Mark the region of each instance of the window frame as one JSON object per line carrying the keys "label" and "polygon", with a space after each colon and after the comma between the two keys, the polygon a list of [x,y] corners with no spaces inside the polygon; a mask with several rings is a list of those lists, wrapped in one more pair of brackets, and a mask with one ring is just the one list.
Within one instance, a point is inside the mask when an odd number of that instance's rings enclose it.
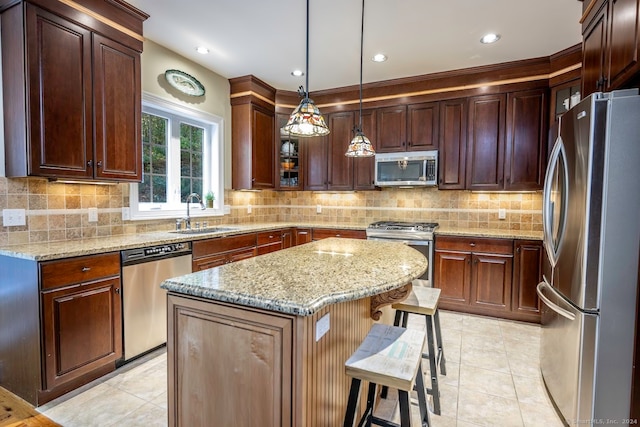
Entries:
{"label": "window frame", "polygon": [[[192,217],[223,216],[224,209],[224,119],[219,116],[178,104],[157,96],[142,92],[142,113],[149,112],[150,114],[165,113],[170,116],[177,116],[184,119],[184,123],[200,127],[204,125],[205,129],[205,140],[203,144],[203,163],[208,163],[211,171],[217,169],[217,173],[213,172],[208,180],[203,177],[203,192],[212,191],[215,195],[214,207],[203,210],[199,208],[197,203],[192,203],[189,214]],[[130,183],[129,190],[130,220],[166,219],[186,217],[186,201],[181,201],[180,205],[175,205],[175,209],[141,209],[141,205],[148,204],[139,202],[138,183]],[[167,164],[167,175],[172,167],[177,170],[179,176],[180,166],[179,161],[172,165],[169,160]],[[173,131],[170,126],[168,138],[171,139]],[[167,148],[167,159],[171,150],[170,143]],[[203,175],[207,175],[207,168],[203,166]],[[206,203],[203,196],[202,202]],[[167,191],[171,191],[168,186]]]}

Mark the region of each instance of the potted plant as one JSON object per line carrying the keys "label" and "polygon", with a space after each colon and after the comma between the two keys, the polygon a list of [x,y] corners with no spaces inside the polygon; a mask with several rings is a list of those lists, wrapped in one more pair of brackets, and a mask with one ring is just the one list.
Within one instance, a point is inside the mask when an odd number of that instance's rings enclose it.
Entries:
{"label": "potted plant", "polygon": [[213,203],[215,199],[215,196],[213,192],[209,191],[205,196],[206,202],[206,207],[209,208],[213,208]]}

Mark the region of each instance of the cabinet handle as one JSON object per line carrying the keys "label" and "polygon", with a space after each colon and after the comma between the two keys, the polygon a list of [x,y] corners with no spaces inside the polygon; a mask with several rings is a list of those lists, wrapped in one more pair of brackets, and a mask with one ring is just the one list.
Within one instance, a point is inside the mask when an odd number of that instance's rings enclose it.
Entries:
{"label": "cabinet handle", "polygon": [[406,142],[403,141],[402,144],[403,148],[406,144]]}
{"label": "cabinet handle", "polygon": [[477,260],[479,259],[475,259],[474,262],[475,265],[477,265],[479,261]]}
{"label": "cabinet handle", "polygon": [[100,168],[102,167],[102,161],[98,161],[97,163],[97,167]]}
{"label": "cabinet handle", "polygon": [[116,294],[120,294],[120,288],[115,288],[114,290]]}
{"label": "cabinet handle", "polygon": [[517,247],[516,249],[516,253],[520,253],[521,249],[521,247]]}
{"label": "cabinet handle", "polygon": [[408,145],[410,147],[412,143],[410,142],[412,141],[408,141],[407,143],[407,147]]}
{"label": "cabinet handle", "polygon": [[83,272],[87,272],[91,270],[91,268],[89,267],[83,267],[81,271]]}
{"label": "cabinet handle", "polygon": [[336,237],[341,237],[341,234],[337,233],[339,234],[336,234]]}
{"label": "cabinet handle", "polygon": [[475,247],[476,245],[476,243],[472,243],[474,242],[470,243],[471,248],[472,247]]}
{"label": "cabinet handle", "polygon": [[93,167],[93,160],[89,160],[87,163],[87,165],[89,168]]}
{"label": "cabinet handle", "polygon": [[275,237],[273,235],[269,235],[269,239],[273,239]]}

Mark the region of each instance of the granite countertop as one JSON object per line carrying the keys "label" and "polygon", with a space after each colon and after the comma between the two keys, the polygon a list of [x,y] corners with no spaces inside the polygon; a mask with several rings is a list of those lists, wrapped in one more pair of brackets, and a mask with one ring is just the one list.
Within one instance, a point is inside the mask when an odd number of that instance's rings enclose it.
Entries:
{"label": "granite countertop", "polygon": [[438,235],[458,236],[481,237],[495,238],[516,239],[539,240],[543,239],[543,231],[531,231],[513,230],[469,228],[453,227],[443,227],[441,226],[436,229],[435,234]]}
{"label": "granite countertop", "polygon": [[327,305],[372,296],[401,287],[423,274],[427,267],[427,259],[416,250],[400,243],[338,238],[329,238],[202,271],[166,280],[161,287],[172,292],[301,316],[311,315]]}
{"label": "granite countertop", "polygon": [[[163,231],[87,239],[0,246],[0,255],[39,261],[44,261],[130,249],[163,244],[195,241],[218,237],[222,237],[291,227],[308,228],[328,228],[362,230],[366,229],[367,224],[357,224],[298,223],[279,222],[275,223],[262,223],[219,225],[215,227],[228,228],[224,231],[193,234],[182,234],[169,231]],[[444,235],[522,239],[542,240],[542,232],[530,231],[484,229],[475,229],[440,226],[436,231],[435,235]]]}

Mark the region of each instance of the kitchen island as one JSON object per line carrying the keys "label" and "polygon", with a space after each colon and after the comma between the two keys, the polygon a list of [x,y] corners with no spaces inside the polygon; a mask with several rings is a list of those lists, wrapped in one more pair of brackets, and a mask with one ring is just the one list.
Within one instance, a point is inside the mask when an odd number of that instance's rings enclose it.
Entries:
{"label": "kitchen island", "polygon": [[344,362],[358,346],[380,313],[379,307],[404,298],[411,289],[411,281],[423,274],[427,267],[427,259],[417,251],[400,243],[330,238],[165,281],[162,287],[168,290],[168,376],[169,426],[212,425],[231,426],[333,426],[342,424],[350,380],[344,373]]}

